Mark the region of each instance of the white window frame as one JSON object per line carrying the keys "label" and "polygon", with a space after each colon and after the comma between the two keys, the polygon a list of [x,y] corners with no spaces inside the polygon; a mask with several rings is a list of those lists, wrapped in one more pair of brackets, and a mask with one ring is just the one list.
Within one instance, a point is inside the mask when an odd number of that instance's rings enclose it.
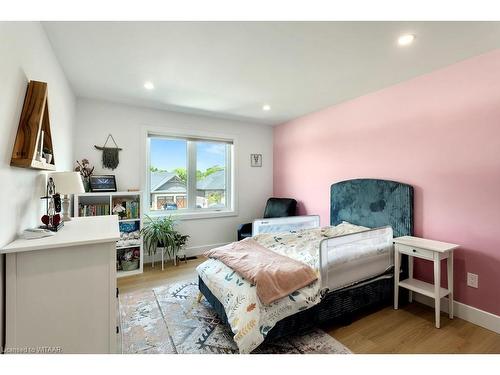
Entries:
{"label": "white window frame", "polygon": [[[143,212],[153,217],[166,216],[171,216],[177,219],[182,220],[213,218],[232,216],[238,216],[237,177],[237,171],[235,167],[237,164],[237,137],[234,135],[214,133],[195,129],[190,130],[162,127],[143,126],[141,139],[142,155],[142,162],[140,163],[141,187],[144,205]],[[149,136],[152,135],[161,137],[194,138],[198,138],[199,140],[228,142],[232,142],[231,152],[226,154],[226,169],[231,172],[226,174],[226,183],[227,207],[223,209],[211,209],[207,208],[199,209],[192,207],[180,210],[150,210],[150,184],[149,175],[150,157]],[[188,166],[187,164],[188,181],[186,198],[190,196],[195,197],[194,202],[196,206],[196,168],[192,168],[191,162],[196,162],[192,154],[187,157]],[[187,153],[195,153],[194,147],[188,147]],[[185,128],[190,128],[187,124]],[[191,202],[187,199],[189,205]]]}

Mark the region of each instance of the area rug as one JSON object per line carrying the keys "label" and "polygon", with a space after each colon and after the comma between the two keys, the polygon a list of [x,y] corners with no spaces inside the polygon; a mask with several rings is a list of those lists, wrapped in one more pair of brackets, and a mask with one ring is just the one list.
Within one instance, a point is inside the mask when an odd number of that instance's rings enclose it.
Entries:
{"label": "area rug", "polygon": [[[122,337],[122,353],[129,353],[205,354],[232,353],[238,353],[230,328],[222,323],[208,302],[204,298],[197,303],[198,287],[197,282],[189,280],[147,290],[120,295],[120,321]],[[350,354],[350,350],[320,329],[316,329],[307,333],[263,344],[252,353],[277,354],[281,353],[298,354],[320,353],[325,354]]]}

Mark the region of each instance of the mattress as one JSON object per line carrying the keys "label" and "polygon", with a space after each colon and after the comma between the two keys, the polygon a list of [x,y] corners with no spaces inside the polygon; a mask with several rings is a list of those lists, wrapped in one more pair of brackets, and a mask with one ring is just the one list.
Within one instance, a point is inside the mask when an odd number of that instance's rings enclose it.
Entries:
{"label": "mattress", "polygon": [[[319,250],[321,241],[328,238],[367,230],[367,228],[357,226],[347,223],[342,223],[334,227],[328,227],[295,231],[284,233],[272,233],[261,234],[254,237],[257,242],[271,250],[307,264],[315,271],[318,277],[317,281],[283,298],[268,305],[262,304],[256,294],[256,287],[221,262],[215,259],[210,259],[198,266],[197,271],[204,283],[214,296],[220,301],[224,308],[228,322],[234,334],[234,339],[241,353],[249,353],[264,341],[266,335],[275,325],[279,321],[289,316],[312,307],[321,301],[321,279]],[[390,257],[387,253],[381,254],[371,251],[364,253],[354,251],[349,253],[339,253],[335,260],[328,265],[334,267],[336,287],[341,288],[354,283],[385,272]]]}

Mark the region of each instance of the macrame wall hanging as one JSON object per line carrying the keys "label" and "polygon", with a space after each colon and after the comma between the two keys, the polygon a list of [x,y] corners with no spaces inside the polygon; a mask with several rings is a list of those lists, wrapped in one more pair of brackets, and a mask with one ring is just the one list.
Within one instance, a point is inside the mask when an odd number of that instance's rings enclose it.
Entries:
{"label": "macrame wall hanging", "polygon": [[[95,149],[102,151],[102,162],[103,168],[107,168],[113,170],[118,166],[119,162],[119,152],[123,148],[119,148],[116,142],[111,134],[109,134],[103,146],[94,145]],[[116,147],[107,147],[107,142],[111,139],[115,146]]]}

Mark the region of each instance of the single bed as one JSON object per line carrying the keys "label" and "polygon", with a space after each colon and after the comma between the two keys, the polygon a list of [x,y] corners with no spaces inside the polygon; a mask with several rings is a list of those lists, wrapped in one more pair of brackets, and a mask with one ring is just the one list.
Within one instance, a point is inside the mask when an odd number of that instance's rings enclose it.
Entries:
{"label": "single bed", "polygon": [[[256,338],[255,331],[251,342],[243,344],[238,342],[241,352],[251,351],[264,340],[272,340],[320,325],[333,320],[349,320],[355,313],[369,309],[390,305],[393,297],[393,267],[387,263],[387,257],[378,258],[378,264],[373,257],[370,261],[360,257],[356,262],[349,261],[351,267],[325,267],[331,275],[327,288],[323,288],[319,297],[315,293],[305,294],[297,311],[282,313],[290,315],[268,326],[260,324],[260,337]],[[357,179],[336,183],[331,186],[331,212],[330,225],[342,228],[342,222],[348,222],[356,225],[370,228],[391,227],[395,237],[413,234],[413,188],[408,185],[393,181],[370,179]],[[221,319],[226,324],[230,321],[234,327],[235,318],[233,309],[227,309],[227,298],[231,298],[234,291],[222,289],[222,285],[211,281],[207,266],[203,264],[198,267],[200,291],[214,308]],[[312,230],[311,241],[315,246],[324,247],[333,241],[316,241],[318,233]],[[272,312],[290,309],[291,301],[285,301]],[[212,264],[211,274],[221,271],[224,267],[216,267]],[[233,279],[236,274],[226,271],[225,278]],[[241,335],[246,327],[241,327],[234,333]],[[248,304],[248,310],[255,308],[254,304]],[[321,249],[321,254],[328,254],[327,249]],[[350,240],[353,235],[346,235],[345,239]],[[259,326],[258,319],[251,324]],[[293,301],[296,297],[292,294],[289,298]],[[407,273],[406,266],[400,272]],[[322,274],[322,282],[328,278]],[[236,279],[236,285],[242,281]],[[245,303],[243,294],[241,303]]]}

